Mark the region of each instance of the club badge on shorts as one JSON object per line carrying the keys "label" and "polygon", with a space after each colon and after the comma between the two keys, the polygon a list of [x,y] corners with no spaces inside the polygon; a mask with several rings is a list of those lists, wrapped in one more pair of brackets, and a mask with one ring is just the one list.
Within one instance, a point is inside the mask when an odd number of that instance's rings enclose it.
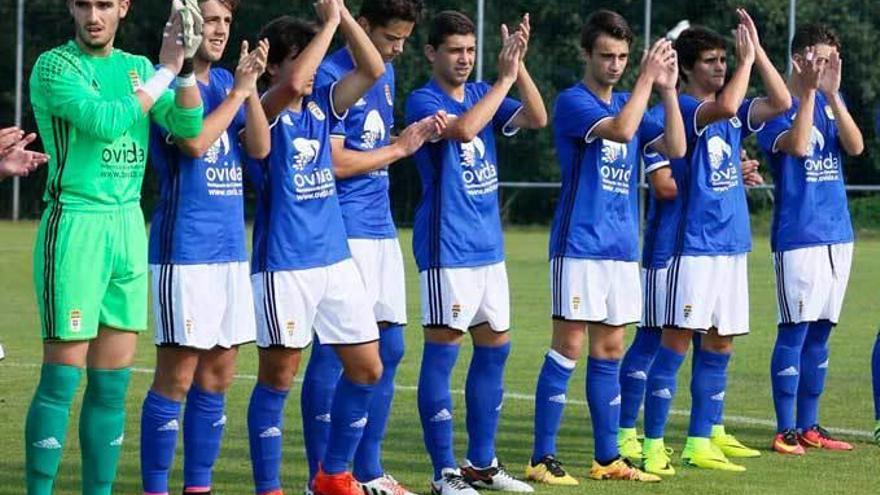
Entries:
{"label": "club badge on shorts", "polygon": [[75,309],[70,311],[69,316],[69,329],[71,333],[79,333],[82,329],[82,313],[79,309]]}

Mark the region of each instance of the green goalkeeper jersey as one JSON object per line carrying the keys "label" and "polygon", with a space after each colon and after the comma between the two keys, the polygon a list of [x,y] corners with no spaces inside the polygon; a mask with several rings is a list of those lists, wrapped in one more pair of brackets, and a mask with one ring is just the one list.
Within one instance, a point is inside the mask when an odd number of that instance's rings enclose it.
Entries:
{"label": "green goalkeeper jersey", "polygon": [[184,138],[195,138],[201,133],[203,113],[202,107],[187,109],[176,106],[174,93],[169,90],[156,102],[148,115],[144,114],[134,92],[155,73],[148,59],[114,49],[108,57],[97,57],[84,53],[73,40],[66,44],[43,53],[36,62],[30,78],[31,99],[39,131],[47,152],[51,157],[44,200],[51,203],[60,203],[66,207],[93,209],[111,208],[138,203],[147,159],[151,118],[173,135]]}

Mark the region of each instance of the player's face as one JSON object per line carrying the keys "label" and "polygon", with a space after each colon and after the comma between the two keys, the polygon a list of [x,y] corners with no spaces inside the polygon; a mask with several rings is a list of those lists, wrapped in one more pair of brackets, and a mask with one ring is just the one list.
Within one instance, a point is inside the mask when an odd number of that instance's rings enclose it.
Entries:
{"label": "player's face", "polygon": [[701,52],[693,67],[687,73],[689,83],[701,88],[706,92],[716,93],[723,88],[726,80],[727,66],[727,59],[726,50],[722,48],[706,50]]}
{"label": "player's face", "polygon": [[212,63],[217,62],[221,59],[229,38],[230,28],[232,21],[232,12],[220,2],[216,0],[208,0],[200,4],[204,20],[203,31],[203,42],[198,51],[197,56],[203,60]]}
{"label": "player's face", "polygon": [[413,22],[396,19],[392,20],[383,26],[370,26],[366,20],[360,19],[362,25],[376,48],[380,53],[386,63],[390,62],[403,53],[406,40],[411,34],[415,25]]}
{"label": "player's face", "polygon": [[93,51],[99,51],[111,46],[120,22],[127,14],[129,6],[129,0],[68,0],[68,8],[74,19],[77,40],[84,46]]}
{"label": "player's face", "polygon": [[453,86],[459,86],[465,84],[473,70],[476,58],[476,37],[472,34],[466,35],[453,35],[447,36],[443,43],[435,49],[429,45],[425,48],[426,57],[432,65],[434,76]]}
{"label": "player's face", "polygon": [[585,54],[588,76],[598,83],[603,86],[613,86],[617,84],[623,75],[628,63],[630,50],[629,43],[625,40],[618,39],[601,33],[594,43],[591,52]]}
{"label": "player's face", "polygon": [[[279,81],[290,81],[293,71],[298,64],[297,59],[301,51],[299,47],[292,47],[289,55],[279,64],[272,64],[268,65],[266,70],[270,77],[270,85],[274,85]],[[314,88],[314,84],[315,78],[313,74],[308,82],[303,94],[305,96],[312,95]]]}
{"label": "player's face", "polygon": [[[838,48],[827,44],[821,43],[813,46],[814,52],[818,66],[823,67],[828,63],[832,54],[838,52]],[[805,52],[793,54],[793,59],[800,64],[805,64]]]}

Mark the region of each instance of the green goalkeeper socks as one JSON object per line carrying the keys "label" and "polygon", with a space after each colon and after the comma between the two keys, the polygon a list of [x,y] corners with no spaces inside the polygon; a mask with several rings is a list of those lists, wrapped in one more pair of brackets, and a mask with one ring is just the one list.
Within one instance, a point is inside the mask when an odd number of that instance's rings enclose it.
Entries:
{"label": "green goalkeeper socks", "polygon": [[114,370],[89,368],[88,372],[88,382],[85,393],[79,427],[82,461],[82,495],[110,495],[124,438],[125,414],[125,399],[131,373],[130,368]]}
{"label": "green goalkeeper socks", "polygon": [[71,403],[78,387],[83,371],[78,367],[56,364],[43,364],[41,371],[41,377],[30,406],[26,420],[25,437],[27,493],[31,495],[50,495],[61,458],[66,436]]}

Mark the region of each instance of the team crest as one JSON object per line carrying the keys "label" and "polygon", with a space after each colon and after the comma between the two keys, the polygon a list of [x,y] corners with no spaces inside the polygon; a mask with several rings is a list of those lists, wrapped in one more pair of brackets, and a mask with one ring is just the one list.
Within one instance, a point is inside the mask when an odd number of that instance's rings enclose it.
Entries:
{"label": "team crest", "polygon": [[322,121],[326,119],[326,116],[319,106],[314,101],[310,101],[307,106],[308,110],[313,114],[315,118]]}
{"label": "team crest", "polygon": [[193,331],[194,325],[194,323],[192,319],[186,319],[185,322],[185,330],[187,335],[191,335]]}
{"label": "team crest", "polygon": [[288,320],[285,324],[285,329],[288,335],[289,336],[293,336],[295,329],[295,322],[292,320]]}
{"label": "team crest", "polygon": [[451,308],[452,315],[453,319],[457,319],[459,316],[461,312],[461,306],[458,304],[453,304]]}
{"label": "team crest", "polygon": [[581,298],[578,296],[574,296],[572,299],[572,308],[574,311],[578,311],[580,307],[581,303]]}
{"label": "team crest", "polygon": [[741,128],[742,126],[742,122],[736,115],[729,120],[731,125],[735,128]]}
{"label": "team crest", "polygon": [[824,111],[828,119],[833,120],[835,120],[835,117],[832,108],[828,105],[824,106]]}
{"label": "team crest", "polygon": [[692,313],[692,305],[688,304],[686,305],[685,305],[683,309],[683,313],[685,318],[689,318]]}
{"label": "team crest", "polygon": [[800,315],[803,316],[805,304],[802,298],[798,303],[798,310]]}
{"label": "team crest", "polygon": [[70,332],[75,333],[79,333],[82,329],[82,313],[79,309],[75,309],[70,311],[69,316],[69,328]]}
{"label": "team crest", "polygon": [[131,84],[132,88],[135,92],[141,88],[142,84],[139,75],[136,70],[132,69],[128,73],[129,80]]}
{"label": "team crest", "polygon": [[388,105],[393,107],[394,103],[394,101],[390,86],[387,82],[384,86],[384,90],[386,99]]}

